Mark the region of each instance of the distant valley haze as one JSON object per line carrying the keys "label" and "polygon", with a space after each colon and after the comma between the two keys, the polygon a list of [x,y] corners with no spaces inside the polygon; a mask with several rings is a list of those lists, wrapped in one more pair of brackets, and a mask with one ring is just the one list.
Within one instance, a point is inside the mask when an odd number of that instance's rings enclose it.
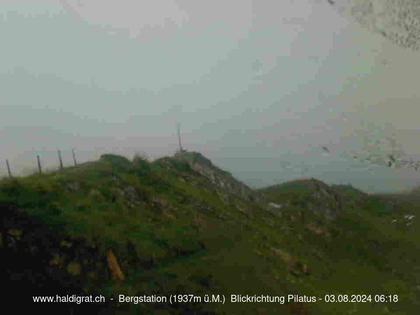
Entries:
{"label": "distant valley haze", "polygon": [[6,176],[5,160],[9,159],[14,173],[27,174],[36,169],[36,154],[40,155],[46,169],[58,168],[57,149],[62,150],[65,165],[72,165],[71,149],[75,148],[79,162],[96,159],[103,153],[115,153],[131,157],[138,152],[153,158],[173,154],[178,148],[176,125],[181,124],[183,145],[188,150],[201,152],[215,163],[252,187],[262,187],[298,178],[316,178],[331,184],[350,184],[367,192],[389,192],[407,190],[420,184],[420,172],[404,168],[390,168],[380,160],[392,154],[409,159],[420,159],[420,134],[418,118],[420,114],[420,55],[417,50],[382,35],[388,24],[379,19],[371,22],[375,14],[353,18],[348,14],[356,1],[337,1],[338,8],[325,0],[274,1],[238,0],[225,1],[167,0],[121,1],[99,0],[0,0],[0,176]]}

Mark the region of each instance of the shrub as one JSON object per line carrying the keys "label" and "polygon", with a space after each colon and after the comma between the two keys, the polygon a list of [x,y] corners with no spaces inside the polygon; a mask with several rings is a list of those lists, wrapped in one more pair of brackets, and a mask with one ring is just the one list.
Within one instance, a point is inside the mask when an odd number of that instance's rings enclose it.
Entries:
{"label": "shrub", "polygon": [[129,159],[125,157],[117,155],[111,154],[103,154],[100,159],[103,161],[109,162],[112,165],[113,169],[120,171],[125,171],[129,170],[132,166],[132,164]]}

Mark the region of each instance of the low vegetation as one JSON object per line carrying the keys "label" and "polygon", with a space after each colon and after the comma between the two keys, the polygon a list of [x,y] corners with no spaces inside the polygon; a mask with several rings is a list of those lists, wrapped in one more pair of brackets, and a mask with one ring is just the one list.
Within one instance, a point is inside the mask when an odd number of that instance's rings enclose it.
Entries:
{"label": "low vegetation", "polygon": [[[330,186],[315,180],[302,180],[255,191],[234,179],[230,174],[220,170],[200,154],[187,152],[150,162],[138,156],[132,161],[120,156],[105,155],[99,160],[56,172],[20,178],[3,180],[0,184],[0,250],[3,263],[1,278],[10,288],[11,295],[24,291],[31,295],[87,293],[103,294],[110,298],[119,294],[136,295],[151,294],[168,295],[177,293],[210,294],[262,294],[277,295],[294,294],[323,296],[327,294],[399,294],[399,303],[344,303],[260,304],[209,303],[149,304],[120,304],[114,301],[96,307],[120,314],[370,314],[416,314],[420,308],[420,267],[419,199],[405,196],[370,196],[348,186]],[[76,314],[80,307],[67,305],[63,306]]]}

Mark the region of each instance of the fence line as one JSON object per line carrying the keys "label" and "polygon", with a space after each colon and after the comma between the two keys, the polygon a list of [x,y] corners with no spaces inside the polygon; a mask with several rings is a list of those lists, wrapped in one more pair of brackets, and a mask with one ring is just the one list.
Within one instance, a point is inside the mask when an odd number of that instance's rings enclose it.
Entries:
{"label": "fence line", "polygon": [[[21,170],[19,166],[23,166],[18,163],[17,162],[18,166],[14,165],[14,161],[9,159],[0,160],[0,170],[1,171],[0,178],[1,179],[5,177],[11,178],[23,176],[29,176],[35,174],[42,174],[57,171],[61,171],[68,167],[73,167],[70,165],[65,166],[66,154],[67,151],[68,155],[70,150],[63,150],[57,149],[55,155],[58,162],[58,166],[55,162],[53,167],[48,167],[48,163],[52,160],[54,151],[48,151],[47,163],[43,158],[43,154],[46,158],[45,154],[39,153],[34,153],[35,159],[35,163],[32,167]],[[95,153],[93,160],[98,160],[102,154],[109,152],[114,152],[114,154],[121,154],[121,152],[117,152],[104,148],[100,148],[99,150],[95,148],[95,151],[90,151]],[[73,148],[71,151],[71,157],[74,167],[80,166],[80,158],[78,154],[78,150]],[[145,153],[134,150],[133,152],[134,156],[138,155],[147,156]],[[92,157],[89,157],[85,162],[92,161]],[[5,163],[3,165],[2,167],[1,163]],[[147,157],[148,160],[151,157]],[[125,156],[127,154],[122,154]]]}
{"label": "fence line", "polygon": [[[36,156],[36,162],[38,174],[42,174],[44,172],[43,167],[42,159],[40,155],[38,153]],[[61,150],[57,150],[57,155],[59,164],[58,166],[58,170],[61,170],[60,171],[64,169],[64,165],[62,152]],[[6,158],[5,163],[8,177],[13,179],[13,175],[10,160]],[[74,166],[78,166],[77,158],[75,150],[76,149],[72,149],[72,157],[74,165]]]}

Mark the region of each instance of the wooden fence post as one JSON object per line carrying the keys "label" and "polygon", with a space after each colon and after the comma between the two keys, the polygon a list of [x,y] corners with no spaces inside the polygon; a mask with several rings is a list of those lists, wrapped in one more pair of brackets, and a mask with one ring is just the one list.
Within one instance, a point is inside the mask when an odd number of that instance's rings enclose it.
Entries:
{"label": "wooden fence post", "polygon": [[10,178],[14,177],[12,175],[12,174],[10,166],[9,161],[10,160],[6,159],[6,163],[9,177]]}
{"label": "wooden fence post", "polygon": [[179,146],[179,152],[182,153],[184,152],[184,150],[182,146],[181,137],[181,126],[178,122],[177,127],[178,142]]}
{"label": "wooden fence post", "polygon": [[41,156],[37,155],[37,161],[39,174],[42,174],[42,169],[40,157]]}
{"label": "wooden fence post", "polygon": [[64,166],[63,167],[63,162],[61,152],[61,150],[59,150],[57,151],[58,155],[60,170],[63,170]]}
{"label": "wooden fence post", "polygon": [[74,164],[74,166],[77,166],[77,163],[75,151],[76,150],[72,149],[72,153]]}

